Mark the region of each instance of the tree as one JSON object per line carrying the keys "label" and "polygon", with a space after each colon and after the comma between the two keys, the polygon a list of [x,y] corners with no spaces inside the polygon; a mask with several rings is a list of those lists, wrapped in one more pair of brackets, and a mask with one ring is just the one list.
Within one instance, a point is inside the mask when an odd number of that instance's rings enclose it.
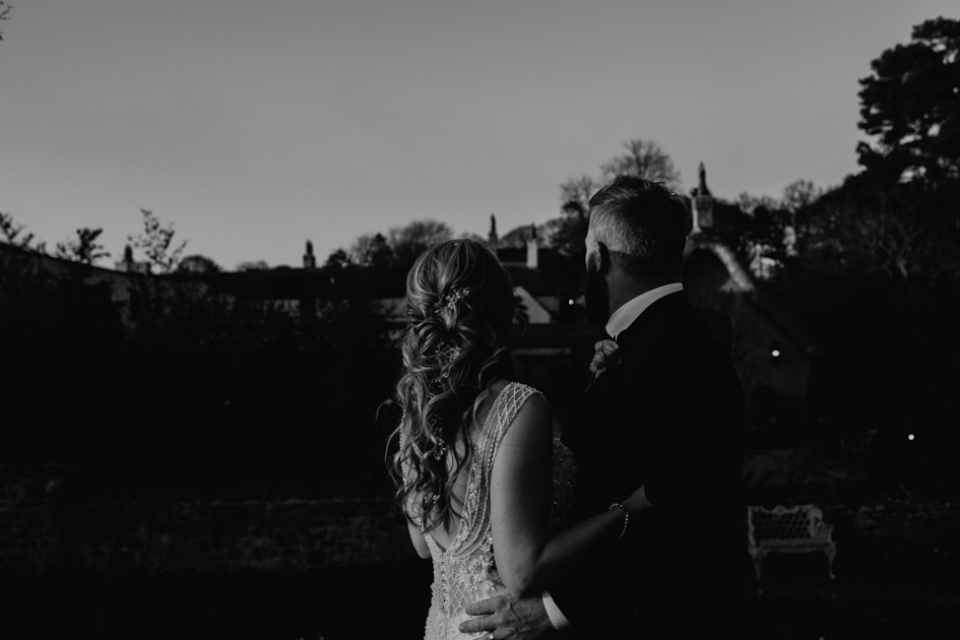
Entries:
{"label": "tree", "polygon": [[743,260],[748,263],[760,256],[773,260],[778,267],[783,266],[783,259],[788,255],[795,255],[799,248],[799,243],[808,239],[811,222],[806,215],[797,213],[807,211],[825,192],[809,180],[799,179],[784,187],[782,199],[766,196],[754,196],[745,192],[739,195],[735,206],[749,217],[741,221],[727,220],[719,232],[727,244],[735,249]]}
{"label": "tree", "polygon": [[11,214],[0,212],[0,241],[8,244],[26,249],[32,249],[43,252],[46,243],[42,243],[34,247],[30,246],[34,238],[34,234],[28,233],[21,235],[25,226],[16,224]]}
{"label": "tree", "polygon": [[143,215],[144,231],[136,236],[128,236],[128,240],[132,246],[143,250],[150,264],[157,267],[161,273],[171,273],[179,263],[181,255],[187,243],[186,241],[174,246],[173,240],[175,233],[172,222],[163,227],[159,220],[150,210],[140,209]]}
{"label": "tree", "polygon": [[799,179],[785,186],[783,193],[783,197],[780,204],[782,208],[794,213],[812,204],[823,194],[823,190],[819,188],[810,180]]}
{"label": "tree", "polygon": [[55,253],[56,257],[91,265],[101,258],[109,257],[110,253],[103,251],[104,247],[96,242],[102,232],[102,228],[92,229],[85,227],[76,230],[77,239],[57,243]]}
{"label": "tree", "polygon": [[453,231],[447,224],[429,219],[414,221],[404,226],[391,228],[389,232],[388,244],[396,258],[401,264],[412,264],[420,254],[429,248],[439,243],[453,238]]}
{"label": "tree", "polygon": [[365,234],[358,237],[350,251],[351,258],[354,263],[362,267],[380,267],[387,266],[395,260],[395,256],[387,241],[386,237],[381,233]]}
{"label": "tree", "polygon": [[[3,0],[0,0],[0,22],[7,20],[9,12],[12,7],[8,3]],[[3,37],[2,31],[0,31],[0,41]]]}
{"label": "tree", "polygon": [[222,268],[212,259],[198,254],[195,254],[182,258],[176,268],[176,273],[208,274],[221,272]]}
{"label": "tree", "polygon": [[601,166],[601,171],[605,180],[609,182],[618,176],[625,175],[638,176],[649,180],[660,181],[673,188],[678,188],[680,180],[680,175],[671,158],[658,143],[652,140],[636,139],[631,139],[623,144],[628,153],[613,158]]}
{"label": "tree", "polygon": [[744,192],[738,195],[737,203],[741,210],[747,215],[754,216],[757,211],[761,209],[772,210],[780,208],[780,203],[777,199],[767,195],[757,196]]}
{"label": "tree", "polygon": [[[528,241],[534,233],[539,237],[542,235],[543,227],[538,228],[534,225],[526,224],[514,228],[501,236],[497,245],[501,248],[525,248]],[[530,228],[533,227],[533,232]]]}
{"label": "tree", "polygon": [[957,291],[956,283],[960,278],[960,225],[951,209],[952,201],[960,195],[960,189],[927,192],[896,186],[880,190],[854,176],[844,186],[827,193],[805,217],[809,217],[804,233],[826,250],[820,254],[828,257],[827,268],[836,274],[843,272],[855,279],[886,277],[887,295],[894,296],[900,291],[911,306],[916,291],[938,289]]}
{"label": "tree", "polygon": [[548,246],[564,256],[579,256],[583,252],[589,217],[589,201],[601,185],[589,175],[583,175],[578,178],[570,178],[560,184],[561,216],[547,221],[540,229]]}
{"label": "tree", "polygon": [[960,180],[960,21],[941,18],[926,21],[914,27],[911,42],[906,45],[899,44],[885,51],[871,63],[873,74],[860,80],[861,119],[859,126],[866,134],[876,137],[875,145],[860,141],[857,148],[860,164],[883,183],[890,184],[900,181],[916,181],[923,185]]}
{"label": "tree", "polygon": [[338,248],[329,255],[324,266],[325,268],[337,270],[343,270],[351,265],[350,257],[343,248]]}
{"label": "tree", "polygon": [[594,179],[588,175],[583,175],[578,178],[570,178],[559,185],[561,192],[561,212],[568,216],[575,216],[586,222],[589,212],[589,201],[600,187]]}

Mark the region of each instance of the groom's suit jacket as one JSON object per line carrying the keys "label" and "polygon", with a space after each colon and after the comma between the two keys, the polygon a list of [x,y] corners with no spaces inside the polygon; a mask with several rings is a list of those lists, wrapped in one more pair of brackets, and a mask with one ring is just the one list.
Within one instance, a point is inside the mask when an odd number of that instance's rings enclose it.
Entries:
{"label": "groom's suit jacket", "polygon": [[744,544],[739,530],[742,474],[743,392],[728,355],[680,291],[653,302],[617,339],[621,361],[608,369],[586,390],[572,424],[564,426],[564,437],[578,461],[576,510],[578,519],[599,513],[643,484],[654,508],[631,516],[624,538],[590,555],[549,592],[572,626],[572,635],[578,638],[627,637],[657,638],[696,637],[705,631],[712,636],[736,622]]}

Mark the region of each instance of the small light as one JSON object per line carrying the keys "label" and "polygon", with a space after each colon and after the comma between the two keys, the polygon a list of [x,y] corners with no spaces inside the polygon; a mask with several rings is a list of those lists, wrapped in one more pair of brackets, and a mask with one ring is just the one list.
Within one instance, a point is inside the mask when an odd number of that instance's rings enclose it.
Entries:
{"label": "small light", "polygon": [[781,353],[779,349],[773,349],[771,352],[771,357],[776,358],[780,357]]}
{"label": "small light", "polygon": [[573,306],[575,303],[574,299],[568,299],[568,304],[569,306]]}
{"label": "small light", "polygon": [[908,434],[907,439],[910,441],[916,440],[914,434]]}

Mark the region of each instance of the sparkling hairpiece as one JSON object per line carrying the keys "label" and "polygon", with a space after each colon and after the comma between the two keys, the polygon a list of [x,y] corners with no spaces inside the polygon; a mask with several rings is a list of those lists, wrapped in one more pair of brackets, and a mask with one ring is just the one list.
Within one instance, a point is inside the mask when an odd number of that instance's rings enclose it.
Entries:
{"label": "sparkling hairpiece", "polygon": [[[438,353],[439,359],[443,362],[444,368],[448,367],[451,364],[461,355],[461,347],[454,345],[441,349]],[[441,375],[441,379],[445,379],[449,377],[449,370],[444,370]]]}
{"label": "sparkling hairpiece", "polygon": [[451,314],[455,312],[459,303],[466,298],[466,294],[463,289],[455,289],[446,295],[434,305],[436,315],[440,315],[445,311]]}

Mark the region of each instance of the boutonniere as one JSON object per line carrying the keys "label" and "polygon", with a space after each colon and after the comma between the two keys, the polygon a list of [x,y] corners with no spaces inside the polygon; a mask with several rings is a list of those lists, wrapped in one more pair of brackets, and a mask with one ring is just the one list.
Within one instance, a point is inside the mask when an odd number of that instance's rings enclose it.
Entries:
{"label": "boutonniere", "polygon": [[619,352],[619,346],[613,339],[605,339],[595,343],[595,352],[589,366],[589,370],[592,375],[591,383],[602,375],[606,370],[619,364],[621,359]]}

